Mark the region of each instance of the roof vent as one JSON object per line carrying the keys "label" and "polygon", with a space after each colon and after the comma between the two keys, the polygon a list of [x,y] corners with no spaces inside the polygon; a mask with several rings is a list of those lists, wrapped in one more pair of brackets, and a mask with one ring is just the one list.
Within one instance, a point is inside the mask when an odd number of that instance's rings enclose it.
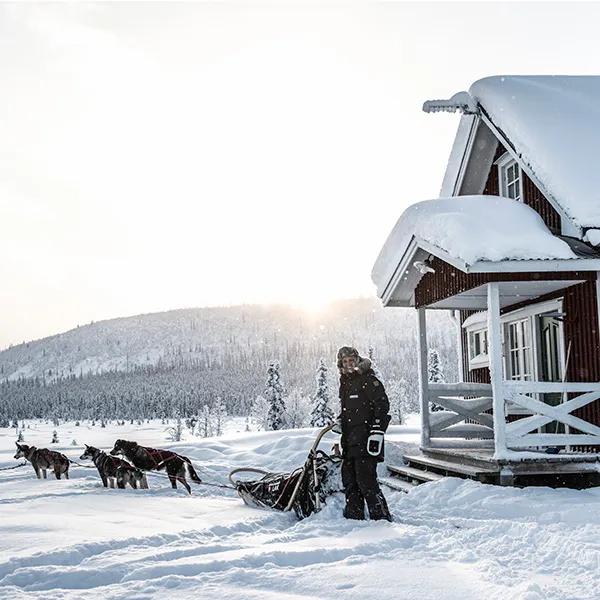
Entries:
{"label": "roof vent", "polygon": [[428,100],[423,105],[423,111],[427,113],[438,112],[449,112],[453,113],[458,110],[465,114],[478,114],[479,110],[476,103],[468,92],[463,91],[457,93],[447,100]]}

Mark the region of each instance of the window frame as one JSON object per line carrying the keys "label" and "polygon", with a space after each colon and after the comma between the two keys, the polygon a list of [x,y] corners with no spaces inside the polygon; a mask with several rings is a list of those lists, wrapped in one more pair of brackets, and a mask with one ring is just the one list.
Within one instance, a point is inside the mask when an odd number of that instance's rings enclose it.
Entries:
{"label": "window frame", "polygon": [[[479,323],[471,326],[466,329],[468,360],[469,371],[489,366],[489,357],[488,350],[489,346],[488,341],[488,333],[486,324]],[[484,350],[476,354],[474,352],[474,341],[476,337],[480,337],[479,346]]]}
{"label": "window frame", "polygon": [[[510,155],[510,153],[506,152],[496,161],[497,169],[498,167],[499,187],[499,191],[501,196],[513,199],[519,202],[524,202],[522,169],[517,160]],[[509,195],[508,187],[517,183],[519,192],[517,196],[513,198]],[[507,171],[512,167],[516,168],[517,177],[507,182]]]}

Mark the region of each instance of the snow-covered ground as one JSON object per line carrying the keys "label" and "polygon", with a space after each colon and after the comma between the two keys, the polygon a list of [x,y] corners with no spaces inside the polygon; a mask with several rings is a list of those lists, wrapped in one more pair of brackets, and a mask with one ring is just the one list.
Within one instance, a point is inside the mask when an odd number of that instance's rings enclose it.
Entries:
{"label": "snow-covered ground", "polygon": [[[214,598],[240,600],[249,599],[350,598],[463,600],[487,598],[491,600],[600,599],[600,490],[504,489],[456,479],[423,485],[407,494],[385,490],[396,522],[351,522],[341,518],[342,497],[333,497],[322,512],[299,523],[292,515],[247,508],[230,490],[195,486],[193,496],[171,490],[164,478],[150,478],[151,490],[103,489],[94,470],[72,467],[70,481],[38,481],[29,466],[0,474],[0,599],[87,599]],[[84,442],[109,449],[116,438],[128,438],[152,445],[172,448],[192,458],[205,481],[224,483],[230,468],[248,465],[286,471],[302,463],[316,432],[312,430],[243,433],[243,423],[234,422],[225,436],[218,438],[190,438],[178,443],[167,443],[163,425],[157,424],[94,427],[65,424],[57,428],[61,443],[53,445],[77,461]],[[392,462],[417,443],[418,430],[411,425],[391,429],[387,457]],[[14,465],[14,430],[0,429],[0,467]],[[25,431],[25,442],[46,447],[55,427],[37,422]],[[336,439],[333,433],[323,447]]]}

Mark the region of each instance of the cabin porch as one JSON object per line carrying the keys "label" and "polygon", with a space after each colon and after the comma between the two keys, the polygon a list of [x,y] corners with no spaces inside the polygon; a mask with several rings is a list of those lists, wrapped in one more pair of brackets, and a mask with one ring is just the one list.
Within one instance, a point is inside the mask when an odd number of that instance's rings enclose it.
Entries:
{"label": "cabin porch", "polygon": [[[567,368],[563,363],[561,377],[557,382],[507,377],[505,328],[502,323],[502,312],[517,303],[526,303],[581,283],[577,278],[539,281],[533,277],[529,280],[511,281],[491,281],[471,289],[417,308],[421,427],[421,455],[406,455],[404,465],[389,465],[390,474],[413,483],[431,481],[447,475],[471,478],[484,482],[505,485],[544,485],[578,487],[600,485],[600,423],[588,415],[597,413],[586,409],[600,401],[600,382],[566,381]],[[429,383],[428,378],[428,352],[426,311],[441,308],[487,310],[487,353],[489,357],[489,383]]]}

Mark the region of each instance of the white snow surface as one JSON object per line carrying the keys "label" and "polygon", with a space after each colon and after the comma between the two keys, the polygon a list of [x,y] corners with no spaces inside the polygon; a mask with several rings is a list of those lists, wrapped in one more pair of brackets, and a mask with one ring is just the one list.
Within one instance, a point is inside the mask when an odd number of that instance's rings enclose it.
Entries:
{"label": "white snow surface", "polygon": [[465,329],[474,325],[487,324],[488,314],[487,316],[487,311],[479,311],[474,313],[465,319],[461,327]]}
{"label": "white snow surface", "polygon": [[[54,600],[216,598],[239,600],[353,599],[446,600],[587,600],[600,597],[600,489],[578,491],[541,488],[503,488],[452,478],[420,486],[407,494],[385,490],[395,523],[346,521],[341,515],[343,498],[332,497],[322,512],[298,523],[293,515],[248,508],[229,490],[195,486],[193,496],[171,490],[162,478],[150,478],[151,490],[102,489],[95,471],[72,466],[71,480],[37,480],[29,466],[0,474],[0,598]],[[226,473],[235,466],[250,465],[285,471],[303,463],[316,430],[226,434],[220,438],[191,438],[176,444],[165,442],[164,426],[152,423],[141,426],[75,427],[72,423],[58,426],[59,450],[76,459],[83,449],[69,445],[72,438],[109,449],[116,437],[135,438],[142,443],[172,448],[192,458],[206,481],[226,483]],[[401,452],[415,451],[419,431],[413,427],[393,427],[388,436],[387,460],[398,463]],[[0,429],[0,467],[14,465],[14,430]],[[25,432],[26,442],[43,445],[50,439],[53,426],[34,422]],[[324,446],[337,439],[331,434]]]}
{"label": "white snow surface", "polygon": [[378,289],[378,295],[382,294],[413,238],[427,242],[446,252],[451,256],[470,264],[480,261],[491,261],[541,259],[573,259],[577,257],[566,243],[551,233],[537,212],[523,203],[505,197],[486,195],[470,195],[422,201],[409,206],[400,217],[386,241],[372,270],[372,279]]}
{"label": "white snow surface", "polygon": [[549,193],[577,225],[584,227],[600,227],[600,171],[597,166],[597,158],[600,153],[600,76],[494,76],[477,81],[470,88],[471,96],[483,106],[495,125],[504,132],[526,165],[528,165]]}
{"label": "white snow surface", "polygon": [[588,242],[595,247],[600,245],[600,229],[588,229],[583,240]]}

